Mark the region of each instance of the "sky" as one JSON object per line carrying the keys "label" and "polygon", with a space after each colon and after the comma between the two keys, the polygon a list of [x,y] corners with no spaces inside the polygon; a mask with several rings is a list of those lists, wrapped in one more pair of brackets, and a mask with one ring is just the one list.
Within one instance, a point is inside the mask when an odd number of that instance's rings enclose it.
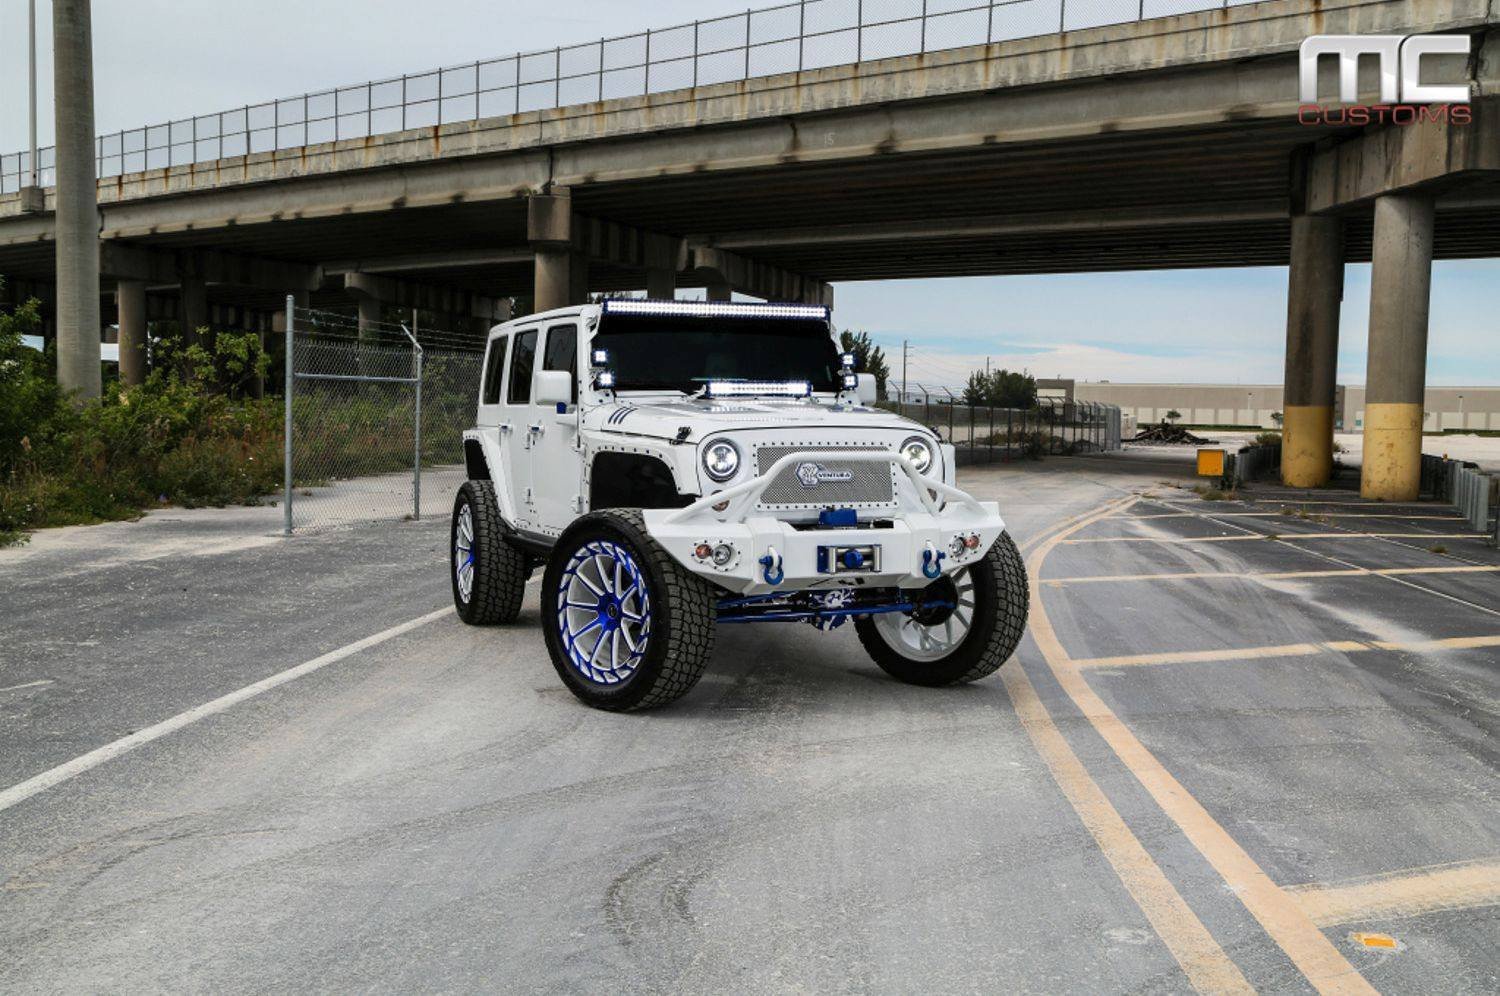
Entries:
{"label": "sky", "polygon": [[[325,88],[675,24],[746,9],[720,0],[654,0],[650,5],[600,0],[552,0],[544,5],[514,0],[318,0],[93,0],[97,127],[103,133]],[[1173,382],[1280,383],[1283,372],[1286,294],[1285,268],[1211,270],[846,283],[835,287],[835,322],[841,327],[867,330],[887,349],[898,377],[902,341],[910,341],[909,380],[929,384],[958,384],[989,357],[994,366],[1085,380]],[[1430,384],[1500,384],[1500,260],[1437,262],[1434,271],[1428,366]],[[26,0],[0,0],[0,152],[23,149],[27,140]],[[1352,266],[1347,270],[1339,363],[1340,383],[1363,384],[1369,266]],[[51,143],[50,1],[38,0],[40,144]]]}

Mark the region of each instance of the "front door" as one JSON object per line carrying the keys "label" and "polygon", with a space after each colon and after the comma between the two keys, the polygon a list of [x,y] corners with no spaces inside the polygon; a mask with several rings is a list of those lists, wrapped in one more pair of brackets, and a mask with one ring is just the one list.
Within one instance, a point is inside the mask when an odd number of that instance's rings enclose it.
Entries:
{"label": "front door", "polygon": [[581,455],[578,448],[578,371],[579,345],[577,319],[548,326],[538,369],[567,372],[573,385],[570,403],[534,404],[529,429],[531,433],[531,477],[537,520],[544,532],[554,536],[567,527],[579,513],[582,477]]}

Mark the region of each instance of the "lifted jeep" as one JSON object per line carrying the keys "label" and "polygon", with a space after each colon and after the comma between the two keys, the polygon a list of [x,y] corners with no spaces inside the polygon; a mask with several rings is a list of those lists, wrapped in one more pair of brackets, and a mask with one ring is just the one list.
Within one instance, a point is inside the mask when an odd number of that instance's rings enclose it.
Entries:
{"label": "lifted jeep", "polygon": [[451,533],[453,595],[459,616],[471,625],[514,622],[532,571],[543,563],[542,620],[548,652],[563,683],[589,706],[620,711],[663,705],[690,691],[707,665],[717,624],[802,621],[826,631],[852,620],[860,641],[880,668],[904,682],[934,687],[979,679],[1001,667],[1021,640],[1028,612],[1028,580],[995,503],[980,502],[955,487],[954,449],[918,423],[873,407],[876,381],[837,349],[826,307],[611,300],[599,305],[558,310],[501,325],[490,333],[475,427],[463,436],[468,479],[455,500]]}

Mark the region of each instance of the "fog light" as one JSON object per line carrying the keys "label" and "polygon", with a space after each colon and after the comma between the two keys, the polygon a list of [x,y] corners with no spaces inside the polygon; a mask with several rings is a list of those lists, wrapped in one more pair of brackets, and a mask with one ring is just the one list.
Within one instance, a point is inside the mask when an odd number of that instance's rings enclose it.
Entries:
{"label": "fog light", "polygon": [[712,558],[715,565],[722,567],[727,565],[734,558],[734,548],[725,542],[715,546],[712,552]]}
{"label": "fog light", "polygon": [[719,512],[723,512],[727,510],[730,504],[728,500],[724,500],[711,506],[714,511]]}
{"label": "fog light", "polygon": [[980,543],[980,537],[976,534],[971,534],[965,541],[965,545],[970,551],[977,549]]}
{"label": "fog light", "polygon": [[701,560],[709,560],[714,554],[714,550],[708,543],[701,543],[696,546],[694,553],[696,557]]}
{"label": "fog light", "polygon": [[950,550],[953,555],[958,556],[964,552],[966,545],[965,538],[961,535],[955,536],[950,545]]}

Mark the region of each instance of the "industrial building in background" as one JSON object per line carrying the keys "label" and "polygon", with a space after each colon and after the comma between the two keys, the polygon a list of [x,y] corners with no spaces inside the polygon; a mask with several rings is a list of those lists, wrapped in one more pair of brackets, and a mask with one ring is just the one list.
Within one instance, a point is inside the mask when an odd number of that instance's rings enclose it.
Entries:
{"label": "industrial building in background", "polygon": [[[1168,420],[1190,425],[1283,428],[1286,418],[1285,392],[1282,385],[1129,383],[1054,380],[1038,382],[1039,394],[1074,400],[1117,405],[1141,425]],[[1500,386],[1456,387],[1427,387],[1422,405],[1421,430],[1425,433],[1464,431],[1500,431]],[[1331,409],[1334,432],[1360,432],[1365,428],[1367,407],[1365,387],[1337,385]]]}

